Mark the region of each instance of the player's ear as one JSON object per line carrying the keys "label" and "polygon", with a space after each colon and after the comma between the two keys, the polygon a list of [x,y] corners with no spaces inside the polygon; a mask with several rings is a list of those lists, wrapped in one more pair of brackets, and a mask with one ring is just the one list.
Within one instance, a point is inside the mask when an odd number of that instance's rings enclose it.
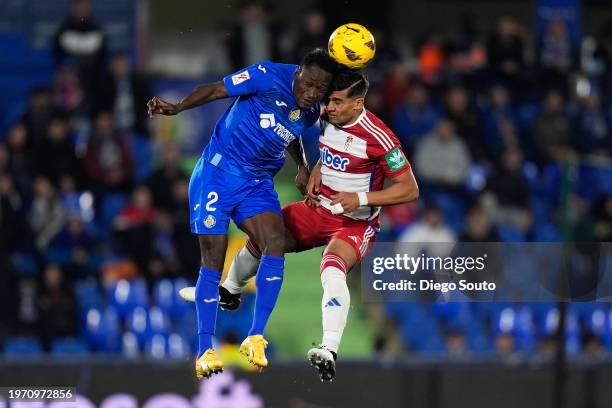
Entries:
{"label": "player's ear", "polygon": [[359,111],[363,109],[364,105],[365,98],[364,97],[360,97],[356,99],[354,105],[354,110]]}

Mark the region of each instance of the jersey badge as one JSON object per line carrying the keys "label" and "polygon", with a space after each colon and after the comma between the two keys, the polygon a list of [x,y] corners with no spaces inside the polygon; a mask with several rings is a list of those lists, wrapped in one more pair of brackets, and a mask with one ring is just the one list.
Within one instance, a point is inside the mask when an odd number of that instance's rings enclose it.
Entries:
{"label": "jersey badge", "polygon": [[293,122],[294,122],[300,119],[301,115],[301,110],[298,108],[296,108],[289,113],[289,119]]}
{"label": "jersey badge", "polygon": [[345,142],[344,146],[344,150],[347,151],[349,150],[352,144],[353,138],[353,136],[352,135],[348,135]]}
{"label": "jersey badge", "polygon": [[385,158],[390,169],[393,171],[399,170],[407,165],[407,161],[404,156],[399,147],[386,154]]}
{"label": "jersey badge", "polygon": [[248,71],[244,71],[231,76],[233,85],[237,85],[245,81],[250,79],[250,75]]}
{"label": "jersey badge", "polygon": [[213,228],[216,224],[216,218],[212,215],[209,214],[206,218],[204,222],[204,224],[206,227],[207,228]]}

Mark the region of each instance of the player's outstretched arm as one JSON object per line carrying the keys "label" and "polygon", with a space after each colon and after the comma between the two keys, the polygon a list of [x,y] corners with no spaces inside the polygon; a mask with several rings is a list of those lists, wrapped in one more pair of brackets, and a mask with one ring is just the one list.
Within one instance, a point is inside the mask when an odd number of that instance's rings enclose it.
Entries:
{"label": "player's outstretched arm", "polygon": [[185,110],[193,108],[218,99],[227,98],[228,94],[227,90],[223,81],[219,81],[213,83],[200,85],[193,90],[178,103],[174,104],[167,102],[156,96],[151,99],[147,104],[148,113],[151,118],[155,114],[167,115],[168,116],[177,114]]}
{"label": "player's outstretched arm", "polygon": [[[411,169],[398,175],[392,179],[394,183],[383,190],[364,193],[342,192],[330,197],[332,206],[339,203],[342,205],[343,212],[350,212],[362,205],[379,206],[383,206],[411,202],[416,200],[419,195],[419,191],[417,183]],[[365,204],[360,202],[359,194],[364,194]]]}

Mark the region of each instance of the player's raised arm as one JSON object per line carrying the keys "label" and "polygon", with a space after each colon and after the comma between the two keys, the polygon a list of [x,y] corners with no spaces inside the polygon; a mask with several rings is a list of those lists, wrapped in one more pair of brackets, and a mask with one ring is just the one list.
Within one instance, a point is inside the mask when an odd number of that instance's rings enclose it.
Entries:
{"label": "player's raised arm", "polygon": [[175,115],[185,110],[193,108],[207,103],[211,101],[229,97],[228,92],[223,81],[219,81],[217,82],[200,85],[193,90],[178,103],[174,104],[163,100],[155,95],[147,104],[148,113],[151,118],[154,114],[169,115]]}

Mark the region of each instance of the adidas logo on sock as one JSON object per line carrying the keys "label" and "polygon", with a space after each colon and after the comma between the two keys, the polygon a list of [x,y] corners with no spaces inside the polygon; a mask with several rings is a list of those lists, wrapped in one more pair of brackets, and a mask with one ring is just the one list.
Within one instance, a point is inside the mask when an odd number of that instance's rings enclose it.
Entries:
{"label": "adidas logo on sock", "polygon": [[341,306],[340,302],[335,298],[331,298],[325,305],[324,307],[330,307],[337,306]]}

